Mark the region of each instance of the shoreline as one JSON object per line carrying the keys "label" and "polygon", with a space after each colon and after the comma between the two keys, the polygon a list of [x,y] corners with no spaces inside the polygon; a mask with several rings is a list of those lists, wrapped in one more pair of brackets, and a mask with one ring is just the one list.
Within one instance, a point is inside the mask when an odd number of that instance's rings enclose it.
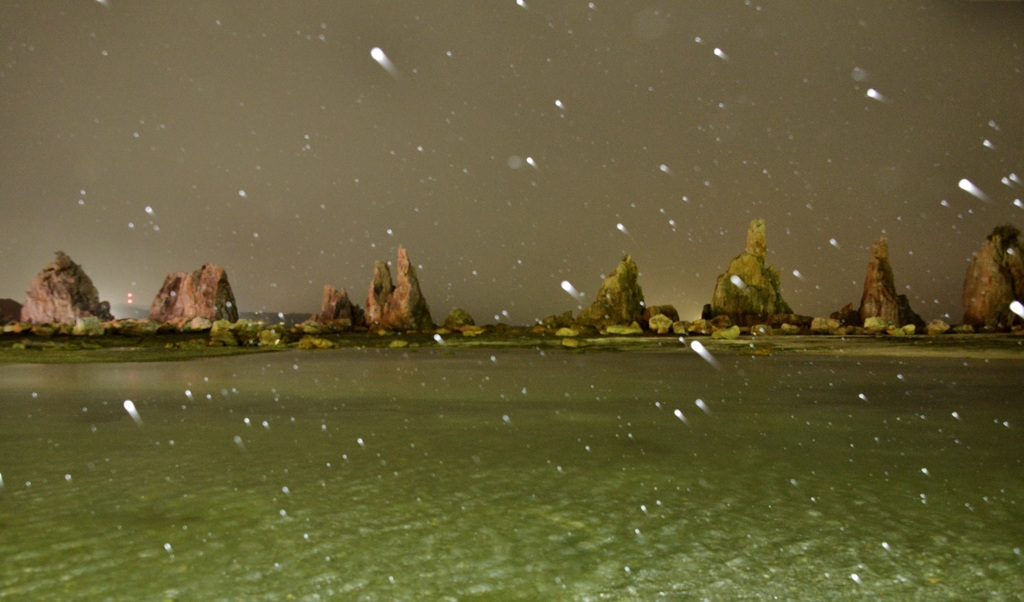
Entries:
{"label": "shoreline", "polygon": [[697,354],[690,347],[691,341],[699,341],[711,355],[723,357],[789,355],[868,357],[928,357],[974,359],[1024,360],[1024,337],[1019,334],[993,333],[898,336],[801,334],[745,335],[730,340],[701,336],[607,334],[567,337],[521,329],[510,329],[505,332],[465,336],[455,333],[441,337],[425,333],[326,333],[306,337],[287,343],[226,346],[220,345],[205,332],[155,334],[146,336],[105,335],[93,336],[58,335],[42,337],[26,333],[6,333],[0,336],[0,365],[19,364],[49,364],[169,362],[295,350],[312,353],[338,349],[388,349],[413,352],[426,349],[533,349],[569,353],[608,352]]}

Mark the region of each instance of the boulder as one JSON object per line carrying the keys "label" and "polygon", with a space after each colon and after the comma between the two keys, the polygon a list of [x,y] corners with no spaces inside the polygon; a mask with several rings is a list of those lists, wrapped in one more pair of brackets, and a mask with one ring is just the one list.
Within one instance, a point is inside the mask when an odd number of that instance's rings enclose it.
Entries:
{"label": "boulder", "polygon": [[671,305],[653,305],[649,306],[645,306],[642,316],[642,321],[648,322],[655,316],[662,315],[674,322],[679,321],[679,316],[677,310]]}
{"label": "boulder", "polygon": [[298,348],[307,350],[318,349],[328,349],[335,348],[337,345],[333,342],[329,340],[312,336],[304,336],[298,343]]}
{"label": "boulder", "polygon": [[186,328],[191,331],[209,331],[212,327],[212,321],[204,317],[197,316],[189,321]]}
{"label": "boulder", "polygon": [[69,256],[59,250],[55,259],[33,278],[26,294],[26,302],[21,311],[20,321],[34,324],[47,323],[63,323],[74,324],[78,318],[94,316],[103,321],[113,320],[107,301],[100,301],[98,291],[80,265],[74,263]]}
{"label": "boulder", "polygon": [[712,333],[712,339],[734,340],[740,336],[740,327],[735,325],[728,328],[716,330]]}
{"label": "boulder", "polygon": [[210,345],[215,346],[238,346],[238,342],[231,328],[232,322],[222,319],[213,322],[210,332]]}
{"label": "boulder", "polygon": [[160,323],[187,322],[197,317],[202,317],[213,322],[219,320],[237,321],[238,313],[234,297],[224,268],[211,264],[205,264],[193,273],[177,272],[168,275],[150,307],[149,320]]}
{"label": "boulder", "polygon": [[156,322],[148,320],[129,320],[116,321],[114,327],[115,333],[125,336],[150,336],[156,334],[160,325]]}
{"label": "boulder", "polygon": [[11,324],[20,322],[21,318],[22,305],[16,301],[9,299],[0,299],[0,324]]}
{"label": "boulder", "polygon": [[475,322],[469,313],[460,308],[454,308],[445,320],[443,326],[444,328],[452,331],[457,330],[464,326],[474,326]]}
{"label": "boulder", "polygon": [[435,326],[431,317],[428,305],[421,292],[415,269],[410,262],[406,251],[400,244],[398,248],[397,285],[393,283],[390,270],[385,262],[375,261],[374,278],[369,290],[364,317],[365,324],[372,328],[411,330],[433,330]]}
{"label": "boulder", "polygon": [[994,229],[970,260],[963,288],[964,325],[998,327],[1008,326],[1017,318],[1008,308],[1013,300],[1024,300],[1024,257],[1019,239],[1020,231],[1012,225],[1004,225]]}
{"label": "boulder", "polygon": [[275,346],[281,344],[284,337],[283,333],[273,329],[264,329],[259,332],[258,335],[259,344],[265,346]]}
{"label": "boulder", "polygon": [[830,334],[840,328],[841,324],[839,320],[830,318],[814,318],[810,328],[812,333],[821,334]]}
{"label": "boulder", "polygon": [[688,323],[687,332],[691,334],[703,335],[712,334],[713,329],[708,320],[702,319]]}
{"label": "boulder", "polygon": [[339,290],[329,285],[325,285],[320,315],[316,316],[316,321],[323,324],[332,324],[340,321],[347,320],[349,325],[362,322],[362,309],[357,305],[352,304],[344,288]]}
{"label": "boulder", "polygon": [[104,334],[105,330],[101,324],[99,318],[92,316],[82,318],[78,318],[73,329],[72,334],[76,336],[99,336]]}
{"label": "boulder", "polygon": [[735,324],[747,326],[763,322],[769,315],[793,313],[790,307],[782,297],[779,272],[773,267],[766,265],[766,251],[765,220],[756,219],[751,222],[748,231],[745,251],[731,261],[726,272],[718,277],[709,312],[714,315],[728,315]]}
{"label": "boulder", "polygon": [[632,324],[628,325],[615,324],[609,325],[604,329],[604,334],[613,335],[638,335],[643,334],[643,330],[635,320]]}
{"label": "boulder", "polygon": [[626,255],[612,274],[605,279],[597,294],[595,301],[581,312],[576,319],[577,324],[602,328],[615,325],[629,325],[641,319],[644,312],[642,288],[637,284],[638,268],[630,255]]}
{"label": "boulder", "polygon": [[953,327],[949,330],[954,334],[971,334],[975,332],[975,328],[969,324],[963,324]]}
{"label": "boulder", "polygon": [[663,314],[659,313],[651,317],[648,322],[649,330],[650,330],[658,334],[667,334],[672,330],[674,322],[671,318]]}
{"label": "boulder", "polygon": [[893,321],[883,317],[870,317],[864,321],[864,330],[870,334],[874,334],[887,331],[891,327],[895,325]]}
{"label": "boulder", "polygon": [[559,337],[576,337],[580,335],[579,331],[568,327],[564,327],[557,330],[554,334]]}
{"label": "boulder", "polygon": [[672,324],[672,330],[674,334],[686,335],[688,327],[690,323],[685,321],[677,321]]}
{"label": "boulder", "polygon": [[927,326],[927,334],[931,336],[935,336],[943,334],[950,330],[950,325],[939,319],[933,319]]}
{"label": "boulder", "polygon": [[854,310],[851,303],[844,305],[839,311],[830,314],[830,319],[836,320],[840,323],[840,327],[857,327],[862,326],[863,322],[860,317],[860,314],[858,310]]}
{"label": "boulder", "polygon": [[793,334],[799,334],[801,329],[800,326],[792,324],[787,323],[783,323],[780,328],[782,334],[792,335]]}

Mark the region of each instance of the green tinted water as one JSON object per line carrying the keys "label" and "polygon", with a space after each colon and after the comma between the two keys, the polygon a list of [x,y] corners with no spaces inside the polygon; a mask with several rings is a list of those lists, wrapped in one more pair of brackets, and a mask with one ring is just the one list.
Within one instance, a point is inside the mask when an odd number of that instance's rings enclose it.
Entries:
{"label": "green tinted water", "polygon": [[[880,358],[722,357],[718,372],[693,354],[540,352],[436,349],[302,352],[159,364],[0,367],[0,598],[26,600],[658,600],[1020,599],[1024,586],[1024,421],[1019,362]],[[121,405],[131,398],[143,423],[137,426]]]}

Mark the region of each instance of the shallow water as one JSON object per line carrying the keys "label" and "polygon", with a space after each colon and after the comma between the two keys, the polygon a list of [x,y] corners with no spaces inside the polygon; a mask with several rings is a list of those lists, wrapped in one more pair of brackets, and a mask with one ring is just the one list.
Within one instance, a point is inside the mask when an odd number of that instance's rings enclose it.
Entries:
{"label": "shallow water", "polygon": [[[1019,361],[922,358],[722,357],[719,372],[693,354],[546,352],[522,350],[348,350],[235,357],[182,363],[0,367],[0,597],[21,600],[669,600],[1020,599],[1024,586],[1024,410]],[[143,422],[138,426],[121,405],[131,398]]]}

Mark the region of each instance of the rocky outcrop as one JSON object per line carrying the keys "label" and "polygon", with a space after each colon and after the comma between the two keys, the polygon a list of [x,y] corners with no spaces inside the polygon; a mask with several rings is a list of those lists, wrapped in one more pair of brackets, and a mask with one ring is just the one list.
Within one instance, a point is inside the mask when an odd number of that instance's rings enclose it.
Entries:
{"label": "rocky outcrop", "polygon": [[369,290],[364,317],[364,321],[367,326],[373,328],[407,330],[432,330],[435,326],[431,317],[428,305],[421,292],[415,269],[410,263],[405,249],[399,245],[398,250],[397,277],[397,285],[393,283],[389,267],[382,261],[375,262],[374,271],[374,278]]}
{"label": "rocky outcrop", "polygon": [[963,288],[964,325],[998,327],[1008,326],[1017,317],[1008,309],[1011,301],[1024,299],[1024,262],[1019,239],[1020,231],[1012,225],[1004,225],[994,229],[970,260]]}
{"label": "rocky outcrop", "polygon": [[344,288],[339,290],[329,285],[325,285],[321,311],[316,320],[323,325],[348,320],[349,325],[360,323],[363,317],[361,308],[352,304]]}
{"label": "rocky outcrop", "polygon": [[458,330],[466,326],[475,326],[475,322],[469,313],[460,308],[455,308],[448,316],[443,324],[443,328],[453,331]]}
{"label": "rocky outcrop", "polygon": [[153,301],[149,314],[149,320],[164,323],[186,323],[197,317],[201,317],[211,321],[226,320],[233,322],[238,321],[238,313],[233,294],[224,269],[212,264],[204,264],[201,268],[191,273],[181,272],[172,273],[167,276],[161,289]]}
{"label": "rocky outcrop", "polygon": [[641,319],[644,311],[644,300],[642,290],[638,283],[638,268],[630,255],[626,255],[613,273],[605,279],[593,303],[582,311],[576,319],[577,324],[603,328],[615,325],[629,325]]}
{"label": "rocky outcrop", "polygon": [[19,322],[21,319],[21,312],[23,305],[11,299],[0,299],[0,325]]}
{"label": "rocky outcrop", "polygon": [[859,313],[862,322],[866,322],[870,318],[881,318],[892,324],[901,325],[898,321],[898,305],[893,273],[889,260],[887,236],[880,236],[871,245],[871,255],[864,284]]}
{"label": "rocky outcrop", "polygon": [[922,319],[910,308],[909,299],[904,295],[897,295],[894,280],[894,275],[889,259],[887,236],[879,236],[872,244],[870,259],[867,270],[859,314],[862,323],[866,323],[869,318],[881,318],[898,328],[908,325],[922,328],[926,326]]}
{"label": "rocky outcrop", "polygon": [[26,295],[26,302],[21,311],[21,322],[40,323],[56,322],[74,324],[78,318],[95,316],[102,321],[114,320],[107,301],[100,302],[98,291],[80,265],[76,264],[63,251],[57,251],[57,258],[32,279]]}
{"label": "rocky outcrop", "polygon": [[731,261],[726,272],[718,277],[709,312],[714,315],[728,315],[735,324],[746,326],[763,323],[767,317],[773,314],[789,314],[793,311],[782,297],[779,272],[773,267],[766,265],[767,256],[766,247],[765,222],[762,218],[751,221],[748,231],[745,251]]}

